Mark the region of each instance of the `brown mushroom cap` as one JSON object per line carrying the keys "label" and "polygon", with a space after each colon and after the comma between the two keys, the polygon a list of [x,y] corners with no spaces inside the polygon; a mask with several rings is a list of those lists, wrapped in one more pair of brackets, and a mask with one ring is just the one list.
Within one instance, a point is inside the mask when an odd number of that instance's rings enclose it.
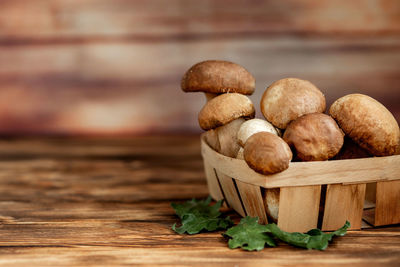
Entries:
{"label": "brown mushroom cap", "polygon": [[400,132],[398,124],[392,114],[380,103],[374,99],[368,96],[360,94],[351,94],[340,98],[334,102],[330,108],[329,112],[345,133],[347,135],[355,142],[374,156],[386,156],[395,154],[397,147],[399,144]]}
{"label": "brown mushroom cap", "polygon": [[255,114],[255,110],[253,105],[250,99],[246,96],[241,94],[235,93],[228,94],[222,94],[212,99],[204,106],[200,112],[198,117],[199,123],[201,128],[205,130],[209,130],[226,124],[238,118],[242,117],[249,118],[253,118]]}
{"label": "brown mushroom cap", "polygon": [[296,153],[297,157],[304,161],[320,161],[329,159],[336,155],[340,150],[344,141],[344,134],[339,127],[333,118],[328,115],[320,113],[313,113],[304,115],[293,121],[289,124],[284,133],[283,138],[294,151]]}
{"label": "brown mushroom cap", "polygon": [[239,65],[228,61],[209,60],[202,62],[196,64],[189,69],[182,78],[181,85],[182,90],[186,92],[201,92],[218,94],[227,93],[238,93],[250,95],[255,91],[255,79],[246,69]]}
{"label": "brown mushroom cap", "polygon": [[289,123],[291,121],[305,114],[314,113],[320,113],[325,111],[326,105],[325,97],[319,89],[309,81],[293,78],[286,78],[277,81],[270,85],[263,94],[260,105],[261,106],[261,110],[265,118],[275,126],[281,129],[285,129]]}
{"label": "brown mushroom cap", "polygon": [[292,153],[288,145],[284,141],[283,139],[274,134],[267,132],[260,132],[251,136],[246,142],[244,149],[244,158],[250,168],[262,174],[271,174],[283,171],[289,167],[289,163],[292,158]]}

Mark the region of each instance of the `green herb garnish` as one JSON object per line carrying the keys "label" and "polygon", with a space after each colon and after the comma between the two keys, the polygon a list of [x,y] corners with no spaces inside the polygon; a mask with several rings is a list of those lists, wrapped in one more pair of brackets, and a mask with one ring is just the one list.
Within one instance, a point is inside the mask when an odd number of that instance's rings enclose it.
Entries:
{"label": "green herb garnish", "polygon": [[266,245],[272,247],[276,246],[274,239],[278,239],[291,245],[298,247],[309,249],[325,250],[334,236],[344,236],[351,224],[348,221],[339,229],[333,232],[325,233],[318,229],[313,229],[305,233],[301,233],[297,232],[291,233],[282,230],[274,223],[264,225],[258,224],[258,218],[254,218],[249,216],[242,218],[239,224],[230,228],[234,224],[229,217],[222,218],[219,210],[222,206],[223,200],[218,201],[215,205],[210,205],[211,201],[211,196],[204,200],[199,200],[193,199],[182,204],[178,204],[172,203],[171,205],[180,219],[182,225],[177,228],[175,223],[172,227],[173,230],[180,234],[186,233],[191,234],[196,234],[204,230],[209,231],[213,231],[221,229],[228,229],[223,235],[229,238],[228,245],[231,249],[240,247],[245,250],[262,250]]}
{"label": "green herb garnish", "polygon": [[275,224],[270,224],[266,225],[270,233],[280,240],[285,242],[294,246],[311,249],[325,250],[328,246],[329,241],[331,241],[333,236],[343,236],[346,234],[347,230],[350,226],[350,224],[347,220],[343,227],[333,232],[329,233],[325,233],[318,229],[313,229],[304,234],[296,232],[290,233],[283,231]]}
{"label": "green herb garnish", "polygon": [[199,200],[193,199],[182,204],[178,204],[172,203],[171,205],[181,220],[181,226],[177,228],[175,223],[172,227],[173,230],[180,234],[186,233],[191,234],[196,234],[202,231],[202,230],[213,231],[220,229],[226,229],[233,224],[232,220],[228,217],[224,218],[221,217],[221,213],[219,210],[224,200],[217,201],[215,205],[210,205],[211,201],[211,197],[206,198],[208,199],[203,200]]}
{"label": "green herb garnish", "polygon": [[249,250],[250,251],[255,250],[259,251],[263,249],[266,244],[272,247],[276,246],[274,240],[266,233],[269,232],[267,225],[262,225],[258,224],[258,218],[253,218],[248,216],[240,220],[239,224],[228,229],[224,234],[224,235],[232,238],[228,242],[228,246],[232,249],[240,247],[245,250]]}

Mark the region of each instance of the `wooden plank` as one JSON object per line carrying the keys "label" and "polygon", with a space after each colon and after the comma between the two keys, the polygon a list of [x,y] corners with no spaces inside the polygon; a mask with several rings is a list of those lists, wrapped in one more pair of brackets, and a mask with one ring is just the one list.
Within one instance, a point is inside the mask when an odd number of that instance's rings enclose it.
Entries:
{"label": "wooden plank", "polygon": [[234,181],[232,178],[224,174],[217,170],[216,169],[216,173],[222,188],[223,194],[228,206],[232,208],[242,216],[246,216],[241,199]]}
{"label": "wooden plank", "polygon": [[210,195],[213,199],[217,201],[223,199],[224,199],[218,179],[216,176],[216,172],[215,169],[208,164],[207,161],[204,161],[205,177],[206,175],[208,190]]}
{"label": "wooden plank", "polygon": [[[34,133],[81,134],[134,134],[176,132],[183,131],[200,132],[196,118],[205,101],[199,94],[183,94],[181,90],[177,90],[182,75],[192,64],[205,59],[214,58],[234,61],[246,67],[255,77],[260,87],[251,98],[255,103],[259,102],[264,89],[275,80],[289,76],[311,80],[315,84],[325,93],[328,104],[342,96],[354,92],[354,88],[359,88],[357,92],[369,95],[384,103],[400,122],[400,96],[398,88],[400,81],[400,70],[397,65],[400,60],[400,37],[324,38],[290,38],[278,36],[274,37],[227,39],[207,39],[201,42],[191,41],[161,42],[144,42],[136,40],[110,42],[106,43],[48,44],[41,46],[0,46],[0,133],[30,132]],[[320,59],[316,64],[309,64],[309,54]],[[267,72],[263,71],[266,62],[276,67]],[[23,105],[9,105],[10,102],[18,102],[22,98],[27,99]],[[332,71],[336,73],[336,79],[332,79],[330,75]],[[234,56],[243,54],[248,56],[239,58]],[[201,55],[193,51],[204,51]],[[161,57],[164,64],[158,63]],[[256,113],[261,114],[258,106]]]}
{"label": "wooden plank", "polygon": [[373,228],[373,226],[365,221],[363,220],[362,219],[361,228],[362,229],[369,229]]}
{"label": "wooden plank", "polygon": [[378,182],[376,188],[376,197],[375,220],[374,225],[376,226],[383,225],[400,223],[400,179],[399,181],[383,182]]}
{"label": "wooden plank", "polygon": [[287,170],[273,175],[262,175],[249,168],[245,161],[224,156],[211,149],[202,138],[202,154],[204,158],[208,160],[211,165],[230,176],[234,176],[239,180],[266,188],[301,186],[324,184],[350,184],[365,183],[377,181],[383,181],[399,179],[398,174],[400,171],[400,155],[381,157],[359,159],[306,162],[292,162]]}
{"label": "wooden plank", "polygon": [[375,208],[375,202],[372,202],[366,199],[364,202],[364,209],[368,209]]}
{"label": "wooden plank", "polygon": [[347,219],[351,225],[351,229],[360,229],[361,227],[363,210],[365,195],[366,184],[348,185],[338,185],[332,184],[327,186],[326,198],[323,217],[322,230],[335,230],[343,226]]}
{"label": "wooden plank", "polygon": [[320,200],[321,186],[305,186],[301,187],[284,187],[280,188],[279,212],[278,221],[278,226],[285,231],[294,232],[304,232],[317,227]]}
{"label": "wooden plank", "polygon": [[[35,1],[5,0],[0,5],[0,133],[12,134],[16,132],[70,134],[138,134],[158,132],[199,131],[195,118],[203,103],[194,95],[185,95],[176,89],[182,75],[191,65],[207,57],[231,60],[243,65],[255,76],[262,89],[283,76],[294,76],[310,80],[323,90],[329,104],[342,95],[356,91],[379,99],[400,121],[399,71],[399,5],[397,0],[370,1],[368,5],[358,2],[340,0],[338,5],[298,0],[273,4],[269,1],[259,1],[249,4],[239,0],[226,1],[210,4],[206,1],[186,1],[172,0],[167,3],[160,0],[138,1],[117,0],[111,3],[105,0],[94,1],[42,0]],[[17,102],[22,98],[29,99],[22,105],[6,105],[10,102]],[[257,90],[252,99],[258,102],[263,90]],[[263,71],[266,62],[275,67],[267,72]],[[309,64],[310,56],[320,59]],[[333,71],[336,75],[335,81],[330,77]]]}
{"label": "wooden plank", "polygon": [[[311,266],[334,266],[339,265],[359,267],[371,265],[376,266],[397,266],[400,261],[400,227],[393,226],[349,232],[343,237],[334,238],[325,252],[308,251],[280,243],[274,248],[266,248],[263,252],[247,253],[240,249],[230,250],[221,235],[222,231],[192,235],[178,235],[171,230],[171,225],[178,221],[169,203],[176,202],[181,203],[192,198],[207,198],[208,192],[204,177],[203,163],[199,153],[199,137],[148,136],[133,138],[32,138],[2,138],[0,144],[0,266],[173,266],[279,266],[298,266],[299,262]],[[235,212],[229,212],[236,224],[240,218]]]}
{"label": "wooden plank", "polygon": [[43,0],[34,1],[12,0],[2,0],[0,12],[0,32],[4,35],[18,36],[61,37],[65,36],[98,35],[113,36],[124,35],[148,35],[148,33],[164,35],[178,34],[183,32],[194,33],[228,33],[245,32],[265,34],[288,33],[296,34],[315,33],[324,34],[357,33],[361,34],[371,32],[384,34],[399,32],[399,21],[398,16],[400,8],[396,0],[371,0],[368,5],[361,1],[353,1],[339,0],[334,3],[327,1],[317,3],[306,0],[293,0],[276,3],[266,0],[245,2],[238,0],[216,2],[188,0],[183,3],[178,0],[171,0],[167,2],[160,0],[134,1],[118,0],[111,2],[104,0],[92,1],[88,0],[78,1],[63,0],[59,1]]}
{"label": "wooden plank", "polygon": [[363,220],[370,225],[374,225],[375,221],[375,208],[370,208],[372,209],[364,209],[363,214]]}
{"label": "wooden plank", "polygon": [[265,209],[260,187],[249,184],[236,180],[237,187],[247,216],[258,217],[259,219],[259,223],[266,224],[268,222]]}

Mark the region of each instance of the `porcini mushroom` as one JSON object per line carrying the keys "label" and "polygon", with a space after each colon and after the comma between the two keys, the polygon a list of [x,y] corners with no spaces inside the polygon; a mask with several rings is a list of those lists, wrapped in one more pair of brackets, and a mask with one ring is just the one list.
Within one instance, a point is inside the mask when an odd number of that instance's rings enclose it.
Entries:
{"label": "porcini mushroom", "polygon": [[208,101],[216,96],[216,95],[226,93],[238,93],[247,95],[251,95],[254,91],[255,87],[255,79],[246,69],[239,65],[228,61],[214,60],[207,60],[193,65],[184,75],[181,82],[181,87],[184,92],[204,92]]}
{"label": "porcini mushroom", "polygon": [[279,211],[279,207],[280,189],[278,188],[269,188],[265,190],[264,199],[265,209],[268,216],[275,222],[278,220]]}
{"label": "porcini mushroom", "polygon": [[262,113],[267,120],[280,129],[285,129],[291,121],[305,114],[314,113],[321,113],[325,111],[326,105],[325,97],[319,89],[309,81],[293,78],[286,78],[277,81],[270,85],[263,94],[260,105]]}
{"label": "porcini mushroom", "polygon": [[[198,117],[200,126],[203,129],[209,131],[216,131],[212,134],[209,134],[206,140],[209,143],[217,144],[213,148],[222,154],[231,157],[236,157],[240,147],[237,138],[237,133],[241,124],[248,118],[254,118],[255,110],[251,101],[247,96],[237,93],[221,94],[207,102],[206,104],[200,112]],[[216,137],[219,140],[215,140]]]}
{"label": "porcini mushroom", "polygon": [[387,156],[395,154],[398,146],[399,146],[400,132],[398,123],[391,113],[380,103],[374,99],[366,95],[360,94],[350,94],[336,100],[331,106],[329,110],[330,115],[334,118],[345,133],[348,136],[355,142],[374,156]]}
{"label": "porcini mushroom", "polygon": [[289,167],[289,163],[292,158],[292,153],[288,145],[283,139],[276,135],[268,132],[260,132],[251,136],[246,142],[244,148],[244,158],[249,167],[259,173],[264,174],[271,174],[283,171]]}
{"label": "porcini mushroom", "polygon": [[[238,139],[239,143],[242,147],[240,148],[236,158],[240,159],[244,159],[244,151],[243,147],[244,147],[247,140],[253,135],[260,132],[268,132],[275,135],[280,136],[280,131],[267,121],[260,119],[252,119],[243,123],[240,128],[238,132]],[[279,199],[279,188],[275,189],[265,189],[265,204],[267,213],[273,220],[277,220],[278,213]]]}
{"label": "porcini mushroom", "polygon": [[328,115],[320,113],[313,113],[304,115],[291,122],[286,129],[283,138],[293,150],[296,155],[296,157],[303,161],[321,161],[329,159],[335,156],[340,150],[343,144],[344,138],[344,134],[339,127],[333,118]]}
{"label": "porcini mushroom", "polygon": [[344,138],[344,142],[342,147],[338,154],[333,158],[334,160],[349,159],[366,158],[371,156],[366,150],[362,148],[348,137],[346,135]]}
{"label": "porcini mushroom", "polygon": [[[286,142],[281,138],[273,133],[265,132],[260,132],[249,137],[245,144],[243,153],[246,163],[254,170],[262,174],[271,174],[283,171],[289,167],[289,164],[292,158],[292,153]],[[279,188],[275,189],[265,189],[265,202],[267,214],[275,221],[278,219],[279,199]]]}
{"label": "porcini mushroom", "polygon": [[280,131],[275,128],[272,124],[267,121],[260,119],[255,118],[247,121],[242,124],[238,132],[238,139],[239,143],[243,148],[248,138],[254,134],[260,132],[269,132],[279,136],[280,135]]}

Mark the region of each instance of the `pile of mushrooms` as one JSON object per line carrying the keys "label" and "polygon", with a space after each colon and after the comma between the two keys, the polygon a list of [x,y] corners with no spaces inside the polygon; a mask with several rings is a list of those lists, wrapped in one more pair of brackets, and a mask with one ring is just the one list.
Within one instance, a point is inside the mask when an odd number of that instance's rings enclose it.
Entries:
{"label": "pile of mushrooms", "polygon": [[[200,127],[206,131],[206,142],[216,151],[226,156],[245,160],[249,167],[259,173],[266,175],[281,172],[287,169],[292,161],[316,161],[350,159],[377,156],[388,156],[400,153],[400,132],[398,123],[391,113],[380,103],[367,95],[359,94],[350,94],[337,99],[329,109],[329,115],[324,113],[326,109],[325,95],[311,82],[295,78],[287,78],[276,81],[266,88],[260,103],[260,108],[265,119],[256,119],[254,106],[247,96],[253,93],[255,88],[255,79],[249,72],[239,65],[230,62],[213,60],[201,62],[190,68],[183,77],[181,86],[184,92],[205,92],[208,101],[198,115]],[[278,216],[279,189],[271,189],[266,195],[268,215],[276,220]]]}
{"label": "pile of mushrooms", "polygon": [[249,72],[240,65],[230,62],[224,61],[211,60],[197,63],[189,69],[182,78],[181,87],[184,92],[204,92],[207,98],[207,102],[200,112],[198,119],[201,128],[207,131],[205,137],[208,144],[216,151],[226,156],[232,157],[236,157],[240,147],[237,138],[237,133],[242,123],[249,119],[254,118],[255,114],[255,109],[253,103],[246,95],[251,95],[255,89],[255,79]]}

